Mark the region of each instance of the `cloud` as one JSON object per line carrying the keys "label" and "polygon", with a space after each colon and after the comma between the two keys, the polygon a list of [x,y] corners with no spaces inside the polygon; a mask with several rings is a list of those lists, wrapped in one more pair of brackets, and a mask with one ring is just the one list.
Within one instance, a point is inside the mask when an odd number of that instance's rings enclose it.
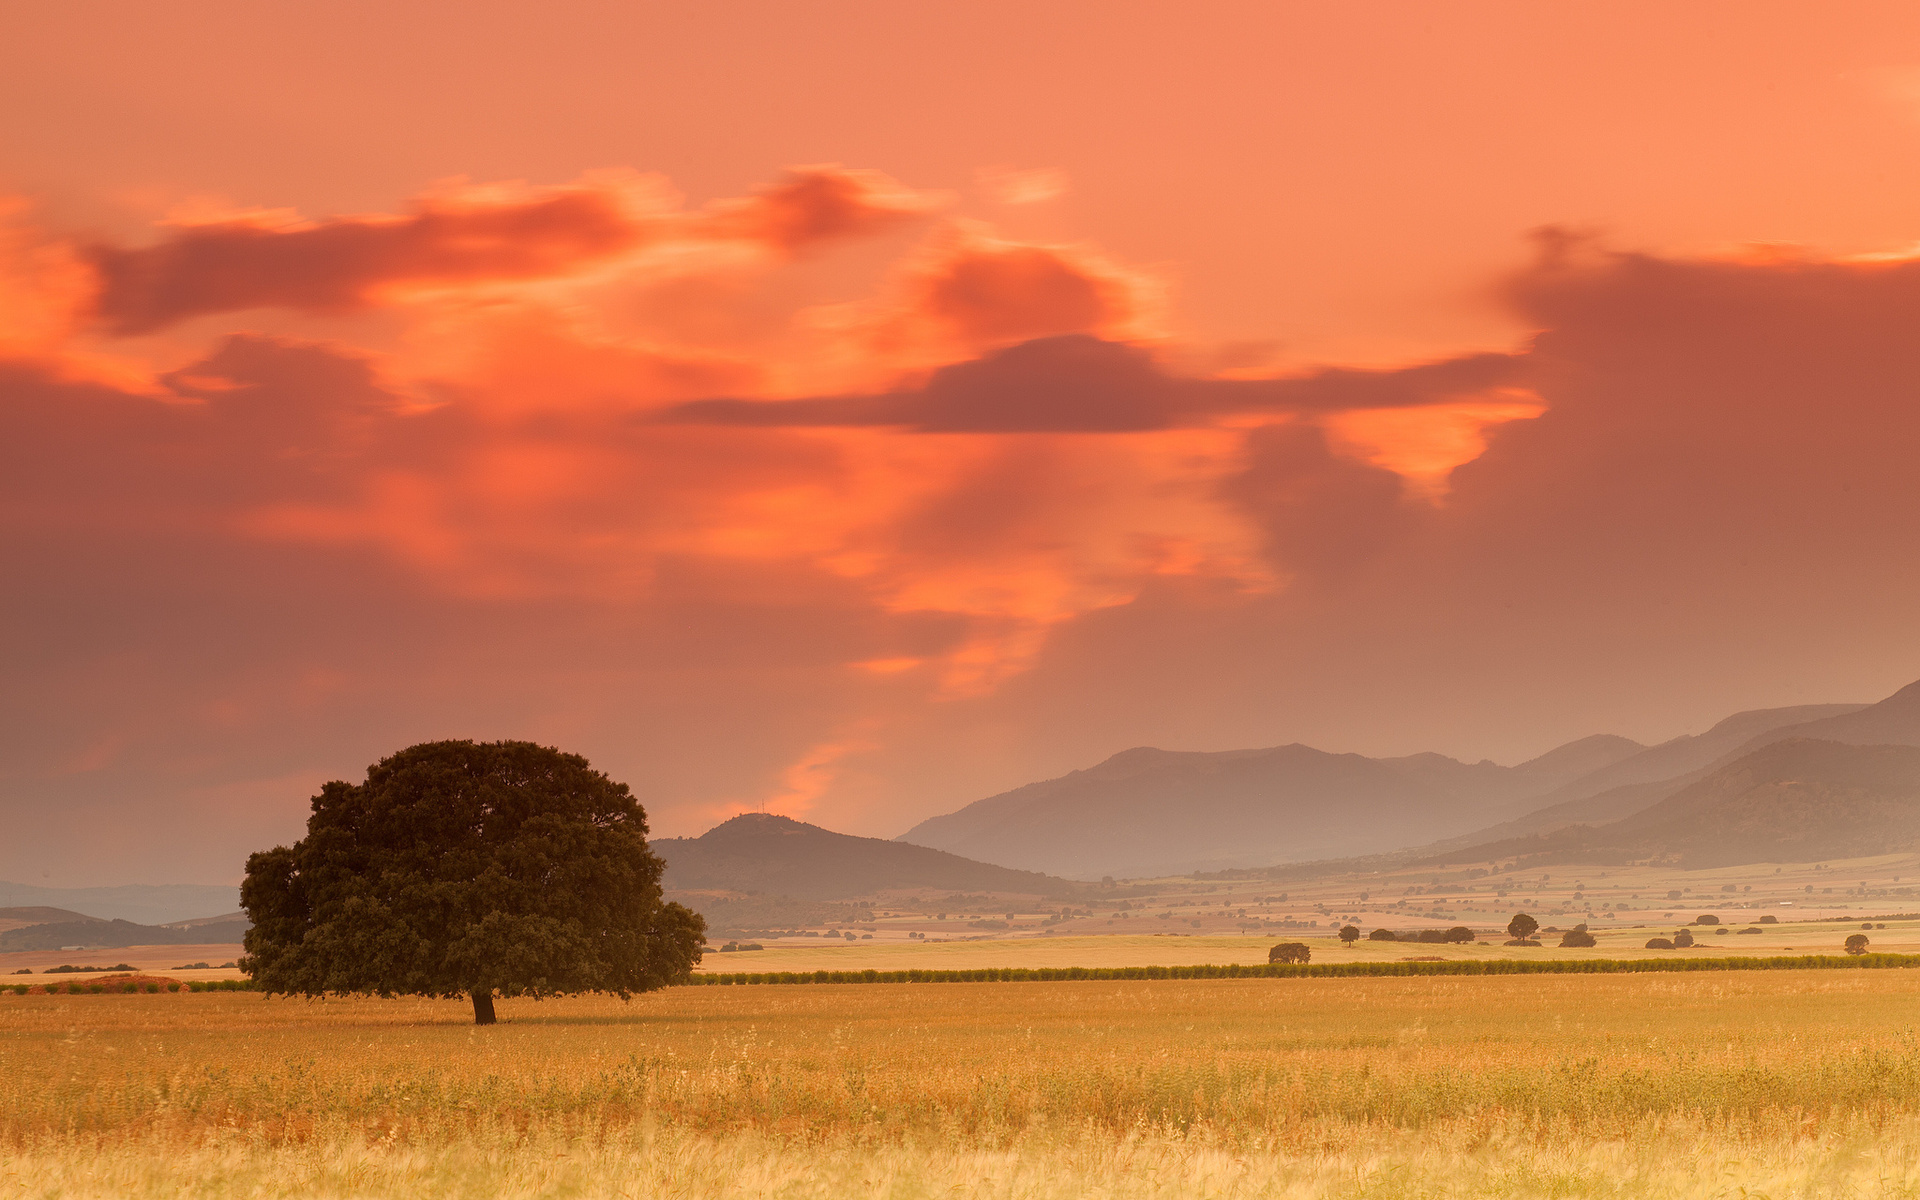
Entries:
{"label": "cloud", "polygon": [[824,167],[791,170],[782,181],[749,198],[719,202],[700,214],[680,213],[660,179],[623,172],[592,173],[573,185],[544,188],[509,185],[452,188],[416,198],[406,214],[303,220],[285,213],[246,213],[179,227],[158,244],[135,248],[96,244],[86,251],[100,282],[94,314],[111,332],[122,336],[146,333],[198,316],[256,308],[284,308],[310,313],[339,313],[367,307],[395,289],[445,289],[577,275],[648,250],[734,244],[791,254],[822,243],[871,235],[928,211],[933,201],[876,172]]}
{"label": "cloud", "polygon": [[862,396],[816,397],[792,400],[701,399],[663,408],[653,419],[674,423],[803,428],[891,426],[922,432],[1133,432],[1252,418],[1333,414],[1342,418],[1342,436],[1363,456],[1382,456],[1383,465],[1405,466],[1408,474],[1441,475],[1479,452],[1478,429],[1538,410],[1538,398],[1511,383],[1525,378],[1526,362],[1519,356],[1485,353],[1397,370],[1321,369],[1298,377],[1254,380],[1182,377],[1169,372],[1143,347],[1082,334],[1036,338],[937,369],[914,390]]}
{"label": "cloud", "polygon": [[827,165],[793,169],[779,182],[746,199],[717,202],[693,228],[695,237],[758,243],[794,253],[828,243],[879,234],[928,213],[938,206],[939,198],[904,187],[884,173]]}
{"label": "cloud", "polygon": [[[437,194],[399,215],[280,225],[260,218],[170,231],[107,295],[129,330],[240,306],[370,305],[401,330],[377,347],[214,319],[199,350],[133,371],[151,347],[64,327],[88,268],[70,245],[23,235],[0,264],[0,306],[59,314],[6,345],[0,368],[0,541],[14,585],[0,604],[14,686],[4,699],[10,818],[31,803],[141,813],[133,798],[357,768],[410,739],[470,734],[537,736],[589,749],[672,813],[704,814],[744,796],[785,795],[831,825],[857,792],[882,833],[935,805],[1056,770],[1127,740],[1219,745],[1293,738],[1356,746],[1386,727],[1414,745],[1464,743],[1492,724],[1542,738],[1800,678],[1847,681],[1920,657],[1913,625],[1920,360],[1907,327],[1920,301],[1920,265],[1900,257],[1845,262],[1777,252],[1709,260],[1619,253],[1563,236],[1506,287],[1509,304],[1538,335],[1524,348],[1379,369],[1321,368],[1268,379],[1176,372],[1155,280],[1085,248],[1015,243],[970,226],[938,227],[856,303],[821,307],[800,289],[807,249],[906,226],[924,207],[880,178],[824,169],[691,213],[629,179],[538,191]],[[713,250],[715,304],[768,305],[768,337],[697,344],[622,307],[636,288]],[[69,370],[79,352],[122,355],[120,373]]]}

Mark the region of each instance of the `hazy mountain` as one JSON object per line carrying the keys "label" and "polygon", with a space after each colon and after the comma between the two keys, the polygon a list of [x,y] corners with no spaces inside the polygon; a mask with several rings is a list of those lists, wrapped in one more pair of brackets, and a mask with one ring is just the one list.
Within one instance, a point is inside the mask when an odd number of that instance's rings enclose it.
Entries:
{"label": "hazy mountain", "polygon": [[1814,739],[1858,745],[1920,745],[1920,681],[1908,685],[1884,700],[1868,706],[1848,706],[1849,711],[1805,720],[1791,726],[1774,728],[1756,735],[1751,742],[1753,746],[1788,737]]}
{"label": "hazy mountain", "polygon": [[1448,856],[1449,861],[1484,861],[1521,855],[1603,862],[1672,858],[1691,868],[1762,862],[1800,862],[1868,856],[1920,848],[1920,745],[1858,745],[1793,737],[1770,742],[1735,759],[1637,813],[1600,827],[1578,826],[1528,838],[1507,839]]}
{"label": "hazy mountain", "polygon": [[806,901],[832,901],[888,890],[925,888],[973,892],[999,892],[1051,896],[1071,894],[1079,889],[1066,880],[971,860],[936,849],[893,841],[842,834],[772,814],[744,814],[723,823],[696,838],[654,839],[650,846],[666,863],[665,888],[676,891],[725,891],[759,893]]}
{"label": "hazy mountain", "polygon": [[1433,753],[1388,759],[1329,753],[1298,744],[1267,749],[1189,753],[1138,747],[1054,780],[1030,784],[922,822],[899,840],[989,861],[1079,878],[1136,877],[1376,853],[1459,833],[1483,823],[1509,803],[1563,781],[1568,775],[1639,749],[1626,739],[1598,738],[1571,744],[1515,769],[1487,762],[1468,764]]}
{"label": "hazy mountain", "polygon": [[1877,707],[1859,704],[1824,704],[1744,711],[1728,717],[1700,735],[1684,735],[1622,757],[1532,796],[1509,819],[1436,844],[1433,849],[1463,847],[1505,838],[1524,836],[1579,824],[1597,825],[1617,820],[1657,803],[1726,762],[1771,738],[1795,736],[1810,723],[1843,718]]}
{"label": "hazy mountain", "polygon": [[1703,733],[1684,735],[1651,747],[1614,735],[1597,735],[1566,744],[1518,766],[1463,762],[1434,753],[1379,759],[1333,754],[1298,745],[1212,753],[1134,749],[1060,778],[1027,785],[920,823],[898,839],[986,861],[1080,878],[1153,875],[1372,855],[1420,845],[1448,849],[1621,819],[1655,805],[1740,755],[1781,737],[1920,743],[1920,683],[1876,705],[1824,704],[1747,711],[1728,717]]}
{"label": "hazy mountain", "polygon": [[210,885],[129,885],[83,888],[61,888],[0,881],[0,906],[51,906],[102,919],[117,919],[156,925],[231,911],[239,907],[238,887]]}

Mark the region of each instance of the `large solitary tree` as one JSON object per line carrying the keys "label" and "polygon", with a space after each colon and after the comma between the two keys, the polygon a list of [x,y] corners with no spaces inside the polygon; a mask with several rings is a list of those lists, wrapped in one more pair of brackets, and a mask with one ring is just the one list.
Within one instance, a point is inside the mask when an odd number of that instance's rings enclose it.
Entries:
{"label": "large solitary tree", "polygon": [[471,995],[477,1025],[494,1023],[494,996],[537,996],[593,991],[628,996],[686,980],[700,958],[706,923],[698,914],[661,897],[662,862],[647,848],[645,815],[625,784],[613,782],[580,757],[526,742],[443,741],[412,746],[370,767],[364,783],[329,782],[313,800],[305,839],[250,856],[240,899],[252,921],[240,966],[269,992],[315,996],[337,993]]}

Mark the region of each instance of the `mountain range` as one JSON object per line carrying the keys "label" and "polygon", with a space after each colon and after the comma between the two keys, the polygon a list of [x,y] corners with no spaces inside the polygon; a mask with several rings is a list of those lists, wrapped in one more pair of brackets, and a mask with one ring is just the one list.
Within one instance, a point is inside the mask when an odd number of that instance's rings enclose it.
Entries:
{"label": "mountain range", "polygon": [[1601,825],[1577,825],[1527,837],[1505,839],[1445,853],[1448,862],[1519,858],[1531,863],[1574,860],[1586,862],[1668,861],[1683,868],[1705,868],[1761,862],[1800,862],[1863,857],[1920,849],[1920,745],[1858,745],[1796,736],[1763,744],[1628,817]]}
{"label": "mountain range", "polygon": [[[1575,826],[1608,827],[1661,805],[1734,763],[1778,742],[1821,742],[1841,746],[1920,746],[1920,682],[1876,704],[1827,704],[1747,711],[1730,716],[1705,732],[1647,746],[1611,734],[1584,738],[1517,766],[1463,762],[1432,753],[1388,759],[1329,753],[1298,744],[1255,750],[1192,753],[1138,747],[1060,778],[1027,785],[919,823],[898,839],[987,862],[1074,878],[1144,877],[1393,853],[1421,847],[1457,858],[1471,848],[1533,839]],[[1622,834],[1648,855],[1678,832],[1657,822]],[[1881,795],[1890,797],[1901,785],[1897,774],[1881,776]],[[1675,852],[1700,857],[1705,845],[1675,842]],[[1764,758],[1751,767],[1763,771],[1780,764]],[[1868,833],[1848,844],[1879,844]]]}

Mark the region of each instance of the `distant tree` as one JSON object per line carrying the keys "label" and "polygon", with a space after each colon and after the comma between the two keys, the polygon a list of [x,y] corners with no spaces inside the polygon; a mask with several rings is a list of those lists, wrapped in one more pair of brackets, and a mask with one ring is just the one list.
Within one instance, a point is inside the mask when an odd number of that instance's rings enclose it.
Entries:
{"label": "distant tree", "polygon": [[1294,942],[1275,945],[1270,950],[1269,963],[1309,963],[1311,951],[1310,947],[1303,943]]}
{"label": "distant tree", "polygon": [[1539,928],[1539,923],[1536,919],[1525,913],[1517,913],[1511,918],[1506,930],[1513,939],[1527,939]]}
{"label": "distant tree", "polygon": [[1648,940],[1645,944],[1645,948],[1654,949],[1672,949],[1676,947],[1672,939],[1661,937],[1655,937]]}
{"label": "distant tree", "polygon": [[1582,928],[1575,928],[1564,933],[1559,943],[1560,947],[1590,948],[1596,945],[1597,941],[1593,934]]}
{"label": "distant tree", "polygon": [[1757,924],[1777,924],[1778,920],[1776,916],[1770,914],[1761,916],[1757,920]]}
{"label": "distant tree", "polygon": [[525,742],[444,741],[413,746],[370,767],[365,783],[330,782],[314,800],[304,840],[250,856],[240,902],[252,920],[240,966],[267,991],[312,996],[336,993],[471,995],[477,1025],[495,1022],[493,996],[542,996],[589,991],[629,995],[685,981],[701,955],[705,923],[697,913],[661,899],[662,862],[647,848],[645,815],[624,784],[614,783],[579,757]]}
{"label": "distant tree", "polygon": [[1703,914],[1695,918],[1694,924],[1702,926],[1716,926],[1721,923],[1720,919],[1717,915],[1709,914]]}
{"label": "distant tree", "polygon": [[1393,941],[1397,940],[1397,936],[1393,931],[1383,928],[1377,928],[1368,935],[1368,940],[1381,941]]}
{"label": "distant tree", "polygon": [[1674,936],[1672,940],[1675,948],[1684,948],[1694,945],[1694,938],[1688,930],[1682,928]]}
{"label": "distant tree", "polygon": [[1350,947],[1361,937],[1361,932],[1357,926],[1349,924],[1342,927],[1338,932],[1339,939]]}
{"label": "distant tree", "polygon": [[1447,943],[1464,944],[1471,943],[1477,939],[1473,930],[1464,926],[1455,926],[1445,932],[1444,938]]}
{"label": "distant tree", "polygon": [[1844,945],[1845,952],[1850,955],[1862,955],[1868,952],[1869,940],[1865,934],[1855,933],[1846,938]]}

